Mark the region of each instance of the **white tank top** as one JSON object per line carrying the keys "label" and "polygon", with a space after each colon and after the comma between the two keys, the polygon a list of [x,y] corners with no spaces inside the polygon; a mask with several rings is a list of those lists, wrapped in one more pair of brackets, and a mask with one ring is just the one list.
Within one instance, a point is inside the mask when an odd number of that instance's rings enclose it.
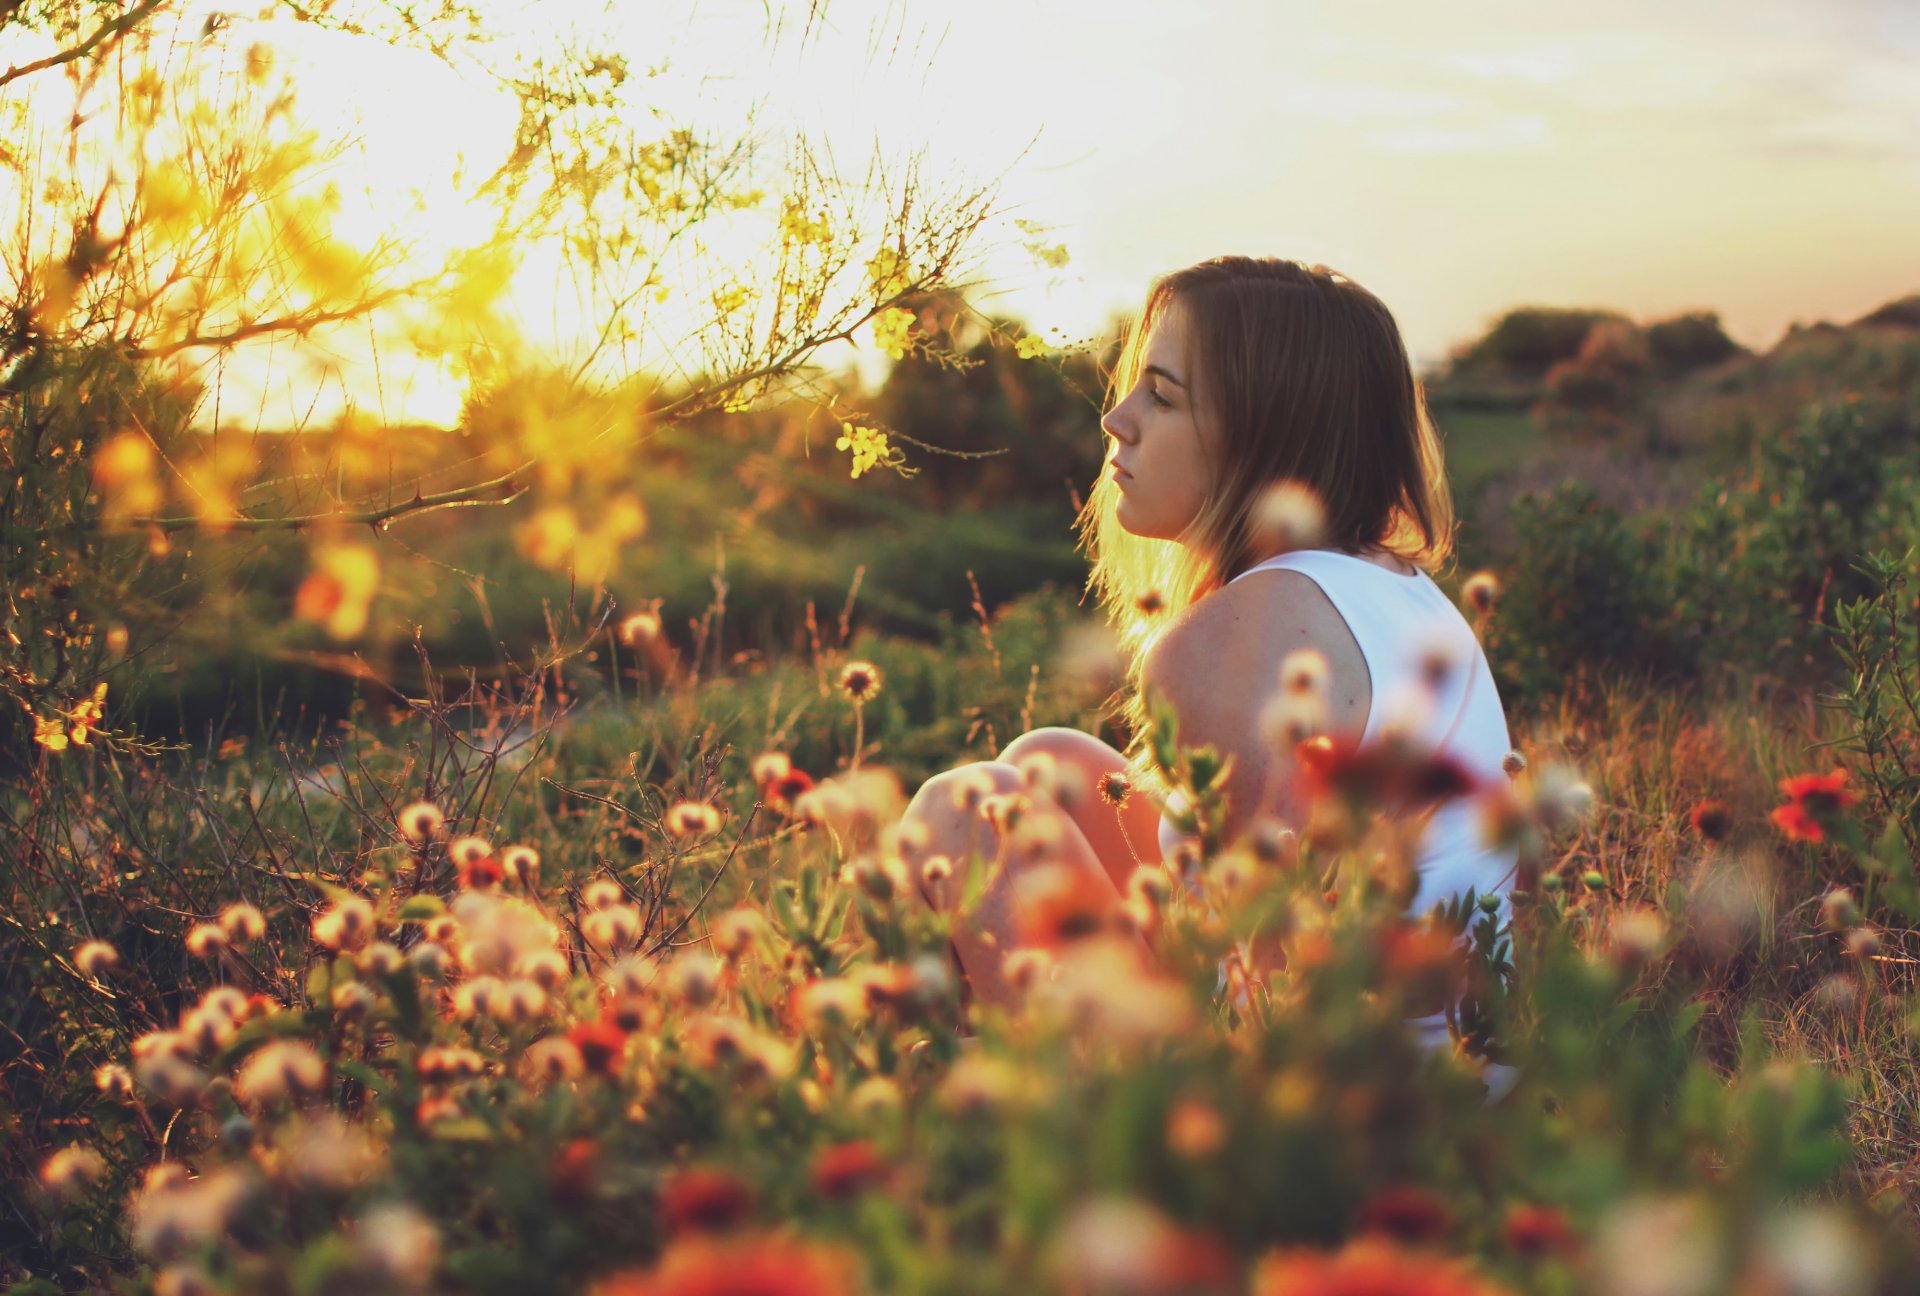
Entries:
{"label": "white tank top", "polygon": [[[1329,550],[1295,550],[1261,561],[1232,579],[1237,580],[1255,571],[1282,568],[1302,572],[1317,583],[1353,633],[1368,671],[1373,695],[1360,744],[1374,742],[1388,721],[1405,714],[1417,717],[1411,728],[1419,745],[1452,756],[1484,782],[1507,779],[1501,763],[1512,747],[1507,722],[1484,651],[1459,609],[1423,570],[1406,576],[1358,557]],[[1423,915],[1437,902],[1473,887],[1478,895],[1501,895],[1500,924],[1510,917],[1506,895],[1512,885],[1517,848],[1491,849],[1481,841],[1476,800],[1464,797],[1441,805],[1429,818],[1414,859],[1421,880],[1408,914]],[[1455,666],[1436,693],[1420,682],[1421,660],[1430,644],[1441,649]],[[1158,829],[1163,858],[1170,858],[1183,836],[1164,813]],[[1185,800],[1177,791],[1168,799],[1175,809],[1184,808]]]}

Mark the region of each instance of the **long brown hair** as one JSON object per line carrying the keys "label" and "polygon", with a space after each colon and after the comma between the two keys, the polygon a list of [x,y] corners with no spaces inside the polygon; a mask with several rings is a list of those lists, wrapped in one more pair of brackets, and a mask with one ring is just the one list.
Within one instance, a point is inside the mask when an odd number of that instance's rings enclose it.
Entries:
{"label": "long brown hair", "polygon": [[1140,678],[1148,652],[1174,616],[1269,554],[1259,551],[1252,515],[1265,487],[1291,478],[1316,492],[1326,515],[1321,546],[1351,553],[1373,546],[1434,573],[1453,557],[1454,513],[1439,440],[1395,320],[1383,302],[1356,282],[1324,267],[1275,258],[1228,256],[1210,259],[1156,279],[1109,378],[1109,410],[1137,383],[1151,329],[1169,307],[1181,309],[1204,410],[1217,427],[1224,462],[1210,465],[1211,489],[1199,513],[1177,541],[1128,534],[1115,517],[1120,492],[1107,473],[1093,486],[1075,525],[1092,566],[1089,582],[1128,658],[1120,714],[1130,730],[1129,758],[1143,751],[1147,718]]}

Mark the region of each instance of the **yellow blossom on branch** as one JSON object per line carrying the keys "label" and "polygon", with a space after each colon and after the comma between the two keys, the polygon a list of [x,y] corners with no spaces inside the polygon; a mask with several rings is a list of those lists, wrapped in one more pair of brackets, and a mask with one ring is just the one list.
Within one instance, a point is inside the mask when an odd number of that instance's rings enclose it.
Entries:
{"label": "yellow blossom on branch", "polygon": [[1018,339],[1016,346],[1016,353],[1020,359],[1029,359],[1053,353],[1054,348],[1043,339],[1035,334],[1027,334]]}
{"label": "yellow blossom on branch", "polygon": [[851,477],[857,479],[864,472],[878,465],[898,468],[905,461],[902,452],[890,444],[887,434],[880,430],[843,422],[843,434],[836,442],[836,449],[851,451],[853,458]]}
{"label": "yellow blossom on branch", "polygon": [[914,312],[898,307],[891,307],[881,312],[873,318],[872,327],[875,344],[883,353],[894,359],[903,359],[909,344],[911,327],[916,318]]}

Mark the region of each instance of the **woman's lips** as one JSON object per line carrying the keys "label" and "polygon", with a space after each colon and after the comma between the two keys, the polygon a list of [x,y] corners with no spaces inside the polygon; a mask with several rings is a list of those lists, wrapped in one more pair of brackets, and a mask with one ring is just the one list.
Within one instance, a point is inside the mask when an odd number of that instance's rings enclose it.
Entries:
{"label": "woman's lips", "polygon": [[1115,477],[1120,480],[1131,480],[1132,475],[1123,468],[1115,461],[1109,461],[1109,465]]}

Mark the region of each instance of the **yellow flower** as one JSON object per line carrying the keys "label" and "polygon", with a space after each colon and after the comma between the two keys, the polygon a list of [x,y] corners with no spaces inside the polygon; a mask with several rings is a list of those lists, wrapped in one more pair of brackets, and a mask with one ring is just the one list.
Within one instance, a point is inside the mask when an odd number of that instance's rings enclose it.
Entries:
{"label": "yellow flower", "polygon": [[911,326],[916,318],[914,312],[898,307],[891,307],[877,314],[872,323],[873,334],[876,346],[884,353],[894,359],[903,359],[909,344]]}
{"label": "yellow flower", "polygon": [[871,662],[860,660],[847,663],[839,675],[838,684],[842,692],[855,702],[866,702],[877,694],[883,682],[881,671]]}
{"label": "yellow flower", "polygon": [[877,465],[896,466],[901,460],[900,452],[890,445],[886,432],[843,422],[843,436],[836,440],[836,449],[851,451],[853,458],[851,477],[856,479],[864,472]]}
{"label": "yellow flower", "polygon": [[35,741],[49,750],[57,752],[65,750],[69,743],[63,717],[44,718],[35,716]]}
{"label": "yellow flower", "polygon": [[1027,334],[1018,339],[1016,346],[1016,353],[1020,359],[1028,359],[1049,354],[1055,349],[1036,334]]}
{"label": "yellow flower", "polygon": [[97,684],[91,698],[78,704],[69,716],[72,722],[70,735],[72,742],[87,746],[89,733],[97,727],[104,714],[104,699],[108,690],[108,684],[103,680]]}

